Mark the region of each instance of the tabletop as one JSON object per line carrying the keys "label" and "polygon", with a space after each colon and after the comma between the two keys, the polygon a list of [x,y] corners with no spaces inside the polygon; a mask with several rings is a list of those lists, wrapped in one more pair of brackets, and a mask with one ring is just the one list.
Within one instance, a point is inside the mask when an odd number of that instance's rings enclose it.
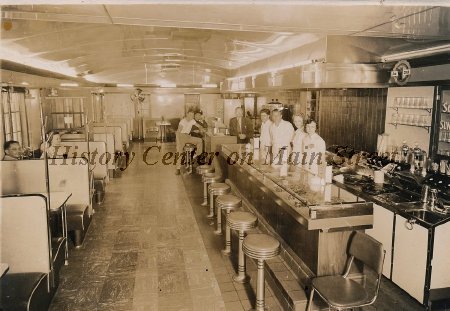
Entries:
{"label": "tabletop", "polygon": [[[50,210],[57,210],[67,202],[68,200],[72,195],[72,193],[60,191],[56,191],[54,192],[50,192]],[[47,193],[42,193],[43,195],[47,197]]]}
{"label": "tabletop", "polygon": [[4,276],[6,274],[9,269],[9,265],[5,263],[0,263],[0,277]]}

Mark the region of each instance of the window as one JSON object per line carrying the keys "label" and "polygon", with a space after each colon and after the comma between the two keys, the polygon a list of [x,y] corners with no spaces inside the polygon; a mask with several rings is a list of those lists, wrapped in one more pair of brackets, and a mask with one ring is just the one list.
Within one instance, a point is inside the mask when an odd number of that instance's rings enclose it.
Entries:
{"label": "window", "polygon": [[4,141],[13,140],[17,140],[22,146],[24,143],[24,138],[22,128],[23,124],[21,114],[21,107],[24,107],[24,94],[22,93],[12,92],[3,88],[2,89],[1,95],[2,107],[2,119],[4,130]]}

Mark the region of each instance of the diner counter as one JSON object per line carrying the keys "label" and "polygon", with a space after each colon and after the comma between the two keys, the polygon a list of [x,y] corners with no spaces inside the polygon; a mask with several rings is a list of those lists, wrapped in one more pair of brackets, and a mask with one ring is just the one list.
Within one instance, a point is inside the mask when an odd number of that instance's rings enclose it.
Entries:
{"label": "diner counter", "polygon": [[290,262],[294,265],[293,270],[302,271],[307,278],[317,275],[341,274],[347,261],[347,246],[353,230],[362,230],[371,228],[373,223],[373,204],[364,200],[333,184],[322,185],[315,177],[308,172],[295,168],[288,172],[287,177],[280,177],[280,169],[264,164],[264,160],[254,159],[249,163],[236,158],[241,157],[244,145],[234,144],[222,145],[222,160],[223,170],[228,182],[236,193],[240,194],[247,207],[257,214],[260,223],[272,233],[278,235],[283,247],[289,254]]}
{"label": "diner counter", "polygon": [[[360,197],[332,183],[324,184],[320,177],[315,176],[309,172],[297,167],[290,167],[287,176],[280,176],[280,165],[273,166],[266,164],[264,159],[258,159],[254,157],[250,163],[246,160],[242,161],[243,145],[235,144],[222,145],[223,156],[228,160],[227,166],[233,166],[241,173],[245,172],[250,182],[258,185],[261,190],[266,193],[272,193],[275,200],[279,205],[286,208],[286,212],[290,213],[293,218],[308,230],[340,230],[354,228],[369,228],[372,224],[372,203],[366,201]],[[238,161],[231,165],[238,157]]]}

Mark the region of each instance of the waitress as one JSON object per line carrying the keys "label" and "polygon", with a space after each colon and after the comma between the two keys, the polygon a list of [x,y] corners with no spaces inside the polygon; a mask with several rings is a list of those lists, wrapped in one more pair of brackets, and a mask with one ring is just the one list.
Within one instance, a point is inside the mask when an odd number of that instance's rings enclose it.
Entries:
{"label": "waitress", "polygon": [[325,141],[316,133],[317,125],[315,121],[310,118],[306,123],[306,134],[303,140],[303,152],[305,156],[305,168],[309,170],[314,174],[318,174],[318,170],[319,166],[325,159],[325,154],[326,148]]}
{"label": "waitress", "polygon": [[296,128],[297,128],[294,134],[292,141],[292,145],[293,147],[292,152],[292,156],[291,161],[292,161],[294,165],[301,166],[303,157],[303,153],[304,149],[303,144],[306,134],[304,130],[304,119],[302,115],[294,115],[293,120],[293,122]]}

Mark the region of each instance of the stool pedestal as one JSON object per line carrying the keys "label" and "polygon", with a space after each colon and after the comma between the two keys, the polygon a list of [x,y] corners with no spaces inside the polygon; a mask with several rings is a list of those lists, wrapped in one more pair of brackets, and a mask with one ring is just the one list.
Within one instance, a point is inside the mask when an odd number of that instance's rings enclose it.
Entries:
{"label": "stool pedestal", "polygon": [[183,149],[183,150],[185,153],[186,161],[185,165],[186,171],[190,174],[192,173],[193,163],[192,152],[194,152],[196,148],[196,147],[194,144],[186,143]]}
{"label": "stool pedestal", "polygon": [[245,239],[243,243],[243,252],[248,256],[257,260],[257,282],[255,311],[261,311],[265,310],[265,289],[264,266],[264,260],[272,258],[278,255],[280,250],[280,245],[279,241],[272,237],[266,234],[249,234]]}
{"label": "stool pedestal", "polygon": [[220,175],[215,175],[215,173],[204,173],[202,176],[202,182],[204,183],[203,192],[203,201],[201,204],[201,206],[207,206],[208,204],[208,184],[220,182],[222,178]]}
{"label": "stool pedestal", "polygon": [[217,197],[216,201],[217,209],[216,213],[217,217],[216,222],[216,230],[213,232],[217,235],[222,235],[222,215],[221,211],[222,209],[226,209],[228,215],[232,209],[235,209],[242,206],[242,200],[239,198],[233,195],[222,195],[218,197]]}
{"label": "stool pedestal", "polygon": [[243,244],[245,232],[252,228],[256,227],[257,221],[257,217],[251,213],[247,212],[236,211],[229,214],[227,218],[227,223],[231,230],[236,230],[239,232],[238,265],[238,273],[232,277],[235,282],[242,283],[248,282],[248,276],[246,275],[245,256],[243,249]]}
{"label": "stool pedestal", "polygon": [[231,187],[225,183],[213,183],[209,185],[209,190],[208,188],[210,204],[209,214],[207,216],[208,219],[212,219],[214,216],[214,195],[222,196],[220,195],[226,195],[231,191]]}

